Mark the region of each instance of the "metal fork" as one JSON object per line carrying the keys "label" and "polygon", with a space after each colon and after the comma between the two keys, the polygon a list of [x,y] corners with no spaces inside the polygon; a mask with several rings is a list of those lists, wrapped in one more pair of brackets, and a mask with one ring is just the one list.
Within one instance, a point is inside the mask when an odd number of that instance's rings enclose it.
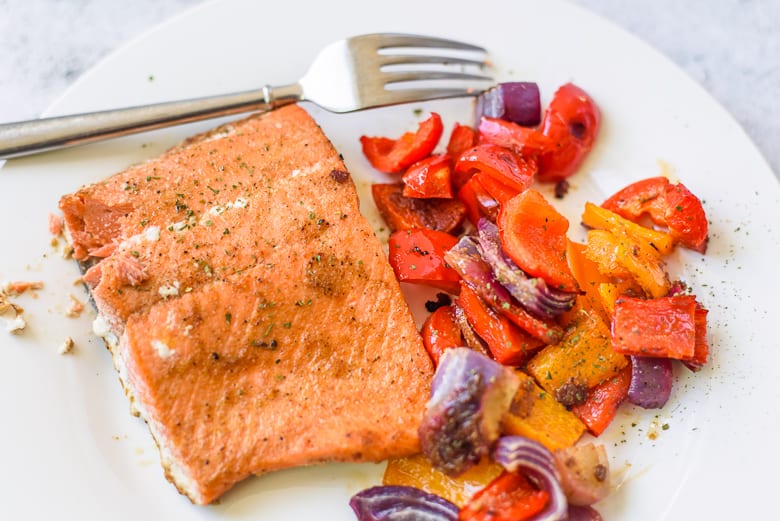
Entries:
{"label": "metal fork", "polygon": [[230,94],[127,108],[26,121],[0,125],[0,159],[25,155],[215,117],[254,111],[269,111],[290,103],[308,100],[329,111],[341,113],[410,102],[475,95],[491,85],[492,80],[484,71],[488,65],[486,50],[478,46],[453,40],[425,36],[387,33],[356,36],[330,44],[321,51],[298,83],[276,87],[267,85],[260,89]]}

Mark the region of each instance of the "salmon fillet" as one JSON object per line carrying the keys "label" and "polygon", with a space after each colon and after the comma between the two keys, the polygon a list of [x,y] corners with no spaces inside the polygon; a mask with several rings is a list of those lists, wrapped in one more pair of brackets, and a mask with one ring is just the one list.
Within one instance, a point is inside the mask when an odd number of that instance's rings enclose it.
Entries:
{"label": "salmon fillet", "polygon": [[429,393],[432,366],[378,239],[359,210],[355,186],[337,152],[306,111],[294,105],[260,116],[254,116],[189,140],[158,158],[62,197],[60,205],[76,259],[92,265],[84,276],[99,312],[97,332],[105,338],[133,409],[147,422],[158,447],[167,478],[196,504],[209,504],[247,476],[289,467],[329,461],[378,461],[419,451],[417,431]]}

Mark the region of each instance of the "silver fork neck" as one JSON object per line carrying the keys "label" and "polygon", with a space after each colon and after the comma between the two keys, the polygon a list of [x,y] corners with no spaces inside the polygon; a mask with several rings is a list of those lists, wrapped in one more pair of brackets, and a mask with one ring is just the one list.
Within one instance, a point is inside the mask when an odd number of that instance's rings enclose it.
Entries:
{"label": "silver fork neck", "polygon": [[262,92],[269,109],[273,109],[288,104],[304,100],[304,94],[302,86],[297,83],[288,85],[278,86],[265,85],[262,89]]}

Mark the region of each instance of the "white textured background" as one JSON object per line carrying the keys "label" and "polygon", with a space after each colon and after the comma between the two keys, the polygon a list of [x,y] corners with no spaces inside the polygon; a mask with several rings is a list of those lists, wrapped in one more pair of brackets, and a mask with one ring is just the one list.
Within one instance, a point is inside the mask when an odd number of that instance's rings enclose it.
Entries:
{"label": "white textured background", "polygon": [[[674,61],[716,98],[739,122],[766,157],[776,175],[780,174],[780,0],[571,0],[608,19],[644,40]],[[0,0],[0,123],[36,117],[81,74],[114,49],[168,18],[196,4],[201,0]]]}

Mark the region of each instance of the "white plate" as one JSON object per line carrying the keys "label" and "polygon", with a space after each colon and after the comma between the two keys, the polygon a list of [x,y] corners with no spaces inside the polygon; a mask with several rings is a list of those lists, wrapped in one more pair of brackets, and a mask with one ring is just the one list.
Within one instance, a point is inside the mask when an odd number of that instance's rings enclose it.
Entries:
{"label": "white plate", "polygon": [[[779,387],[774,372],[780,361],[773,321],[777,315],[780,194],[776,178],[740,128],[707,94],[670,63],[636,39],[579,8],[558,0],[544,2],[487,0],[477,5],[458,0],[438,8],[427,2],[400,0],[382,6],[347,0],[313,3],[306,7],[246,0],[218,0],[201,5],[119,50],[83,77],[47,112],[51,115],[216,93],[296,80],[320,46],[347,35],[381,30],[428,33],[474,41],[491,49],[500,80],[537,80],[546,103],[556,86],[571,80],[587,89],[604,109],[603,135],[561,208],[572,218],[572,238],[583,238],[577,218],[584,200],[599,200],[628,182],[659,173],[662,164],[704,200],[711,223],[711,240],[706,257],[681,251],[672,271],[689,282],[710,312],[712,362],[697,375],[680,369],[672,399],[663,410],[644,412],[625,407],[604,439],[620,486],[599,508],[607,520],[751,519],[769,511],[776,484]],[[0,519],[354,519],[346,503],[350,494],[380,481],[382,465],[332,465],[287,471],[248,480],[226,495],[218,506],[194,507],[164,480],[156,450],[143,422],[131,416],[106,351],[90,332],[92,315],[88,310],[78,320],[64,316],[71,294],[85,301],[84,290],[72,284],[79,271],[48,244],[47,215],[56,210],[59,196],[156,154],[207,124],[197,124],[7,163],[0,173],[0,225],[3,235],[0,275],[1,280],[44,280],[45,289],[20,298],[30,325],[20,337],[0,332],[0,408],[5,414],[0,436]],[[362,133],[395,135],[416,126],[415,108],[440,111],[448,125],[469,118],[469,104],[461,100],[339,116],[311,109],[357,176],[371,176],[356,141]],[[56,349],[68,335],[77,341],[73,356],[59,356]]]}

